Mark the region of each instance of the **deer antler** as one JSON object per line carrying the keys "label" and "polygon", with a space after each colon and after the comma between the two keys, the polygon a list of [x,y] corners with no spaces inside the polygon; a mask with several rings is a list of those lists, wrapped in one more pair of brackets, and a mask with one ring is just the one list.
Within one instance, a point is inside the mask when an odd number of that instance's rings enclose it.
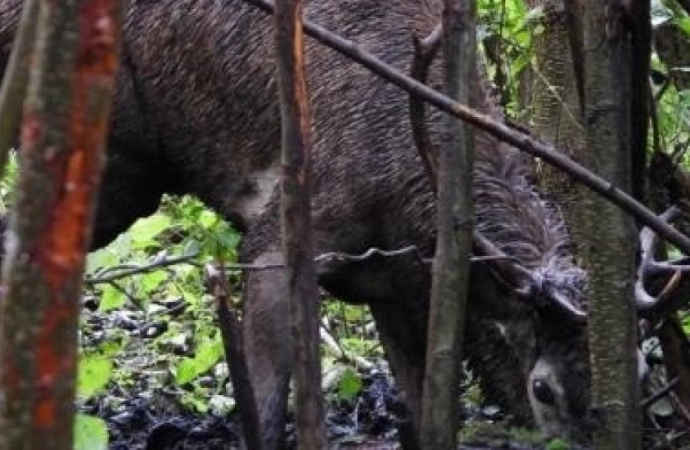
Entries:
{"label": "deer antler", "polygon": [[[542,284],[531,271],[525,268],[513,258],[505,254],[475,228],[473,235],[475,254],[477,250],[483,258],[482,262],[490,266],[496,276],[503,280],[508,286],[512,287],[520,298],[533,300],[546,297],[560,310],[577,322],[580,323],[586,320],[587,314],[554,289],[550,289]],[[432,189],[437,193],[438,175],[438,164],[431,150],[431,144],[426,127],[425,112],[425,102],[411,93],[409,101],[410,120],[413,138],[419,155],[430,182]],[[442,25],[438,24],[424,40],[413,35],[414,55],[411,71],[411,76],[417,80],[426,84],[429,68],[442,42]]]}
{"label": "deer antler", "polygon": [[[635,285],[635,296],[638,309],[643,312],[658,310],[678,287],[683,280],[685,272],[690,272],[690,262],[687,257],[670,262],[656,260],[655,256],[660,240],[657,234],[647,227],[640,232],[641,254],[641,261],[637,273],[637,279]],[[669,279],[657,295],[650,294],[645,287],[645,281],[654,275],[672,274]],[[675,221],[681,214],[680,208],[672,207],[659,216],[667,222]]]}

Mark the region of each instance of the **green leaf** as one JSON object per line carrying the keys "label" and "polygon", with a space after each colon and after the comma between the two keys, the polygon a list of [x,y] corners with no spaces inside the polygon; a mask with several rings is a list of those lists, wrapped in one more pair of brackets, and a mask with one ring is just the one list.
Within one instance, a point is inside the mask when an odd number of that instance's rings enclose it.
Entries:
{"label": "green leaf", "polygon": [[154,271],[142,275],[140,279],[140,286],[141,290],[140,292],[144,295],[149,296],[156,291],[159,287],[167,278],[167,274],[162,271]]}
{"label": "green leaf", "polygon": [[195,379],[198,375],[198,365],[194,358],[184,358],[178,365],[176,369],[175,378],[177,385],[183,385],[190,382]]}
{"label": "green leaf", "polygon": [[204,414],[208,412],[209,408],[208,398],[205,396],[201,397],[193,394],[182,395],[181,402],[182,404],[197,411],[198,412]]}
{"label": "green leaf", "polygon": [[546,447],[546,450],[569,450],[573,447],[567,442],[561,439],[557,438],[550,440]]}
{"label": "green leaf", "polygon": [[219,361],[223,356],[223,346],[219,335],[216,339],[210,340],[203,343],[197,350],[197,356],[195,357],[201,365],[206,367],[205,371],[209,369]]}
{"label": "green leaf", "polygon": [[170,227],[172,222],[169,216],[158,213],[146,218],[138,220],[131,228],[128,234],[132,237],[132,245],[134,248],[141,249],[157,245],[155,238]]}
{"label": "green leaf", "polygon": [[690,35],[690,18],[688,17],[681,17],[676,19],[676,23],[679,28],[685,33],[686,37]]}
{"label": "green leaf", "polygon": [[91,274],[97,270],[107,268],[116,265],[119,261],[119,259],[114,251],[108,247],[95,251],[88,255],[87,259],[86,272]]}
{"label": "green leaf", "polygon": [[100,418],[82,414],[77,414],[74,427],[75,440],[74,445],[74,450],[108,450],[108,432],[106,423]]}
{"label": "green leaf", "polygon": [[344,372],[338,384],[338,397],[344,400],[351,400],[359,394],[362,386],[361,380],[359,376],[353,369],[348,367]]}
{"label": "green leaf", "polygon": [[196,355],[192,358],[185,358],[178,366],[175,374],[175,378],[178,385],[182,385],[192,381],[212,368],[220,360],[223,355],[223,346],[219,334],[213,339],[207,340],[201,343],[197,348]]}
{"label": "green leaf", "polygon": [[117,289],[111,285],[105,285],[102,289],[101,294],[101,298],[99,306],[99,310],[104,312],[112,310],[121,308],[126,302],[126,298],[124,294]]}
{"label": "green leaf", "polygon": [[82,355],[79,362],[78,384],[77,389],[78,395],[84,399],[88,399],[105,387],[111,378],[113,366],[111,359],[107,357],[99,355]]}

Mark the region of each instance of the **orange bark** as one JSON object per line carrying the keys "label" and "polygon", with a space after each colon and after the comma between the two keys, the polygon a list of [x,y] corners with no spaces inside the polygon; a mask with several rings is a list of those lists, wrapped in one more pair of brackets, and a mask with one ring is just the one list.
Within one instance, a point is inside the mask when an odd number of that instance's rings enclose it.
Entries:
{"label": "orange bark", "polygon": [[[5,293],[0,312],[0,350],[3,362],[0,372],[0,425],[4,432],[0,437],[0,449],[19,448],[54,449],[71,449],[77,350],[76,345],[81,279],[91,233],[91,224],[100,180],[120,43],[120,6],[118,0],[91,0],[72,7],[42,0],[39,39],[44,39],[33,62],[37,75],[31,79],[21,131],[23,157],[18,196],[9,233],[12,237],[4,270],[3,285]],[[77,41],[73,40],[75,28],[78,33]]]}

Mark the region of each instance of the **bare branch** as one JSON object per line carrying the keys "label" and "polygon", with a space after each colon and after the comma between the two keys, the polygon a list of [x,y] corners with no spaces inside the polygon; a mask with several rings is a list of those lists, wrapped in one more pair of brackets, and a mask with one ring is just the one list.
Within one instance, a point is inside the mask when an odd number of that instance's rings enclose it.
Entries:
{"label": "bare branch", "polygon": [[199,256],[199,252],[195,252],[176,257],[157,257],[151,262],[147,264],[137,265],[131,265],[125,268],[121,268],[109,274],[103,274],[96,276],[88,276],[84,279],[87,286],[94,286],[100,284],[109,283],[116,280],[138,274],[150,272],[162,268],[184,263],[196,265],[199,264],[191,262]]}
{"label": "bare branch", "polygon": [[316,257],[315,260],[318,263],[323,263],[332,260],[351,262],[359,262],[364,261],[376,256],[389,257],[408,255],[414,255],[422,262],[431,263],[431,259],[426,259],[421,257],[419,250],[416,246],[409,246],[396,250],[385,251],[378,248],[370,248],[364,254],[357,255],[335,252],[324,253]]}
{"label": "bare branch", "polygon": [[[438,188],[438,165],[432,153],[431,144],[426,127],[425,108],[425,103],[422,98],[410,93],[409,102],[411,128],[414,141],[433,190],[436,192]],[[442,24],[439,23],[433,31],[424,40],[413,35],[414,57],[411,72],[411,76],[422,84],[426,84],[429,68],[440,47],[442,34]]]}
{"label": "bare branch", "polygon": [[690,0],[677,0],[677,2],[684,10],[689,16],[690,14]]}
{"label": "bare branch", "polygon": [[216,299],[219,325],[223,339],[224,350],[233,388],[237,401],[237,406],[240,417],[245,445],[249,448],[260,450],[264,448],[262,438],[260,434],[260,426],[256,403],[253,392],[252,381],[249,376],[243,349],[241,325],[234,310],[231,306],[231,296],[222,262],[217,267],[210,264],[206,266],[206,281],[207,291]]}
{"label": "bare branch", "polygon": [[661,389],[656,392],[643,400],[641,403],[641,408],[645,409],[649,407],[657,401],[668,394],[679,382],[679,378],[676,377],[668,383]]}
{"label": "bare branch", "polygon": [[373,363],[360,356],[346,350],[338,342],[332,335],[327,327],[323,323],[320,328],[320,333],[321,341],[335,354],[336,358],[348,361],[354,365],[359,369],[364,370],[370,370],[374,367]]}

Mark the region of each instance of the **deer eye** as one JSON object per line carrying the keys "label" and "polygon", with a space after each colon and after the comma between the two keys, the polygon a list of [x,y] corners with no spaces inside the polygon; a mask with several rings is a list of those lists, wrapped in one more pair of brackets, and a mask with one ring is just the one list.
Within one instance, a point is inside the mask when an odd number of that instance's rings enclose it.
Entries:
{"label": "deer eye", "polygon": [[554,394],[547,382],[541,379],[535,379],[532,383],[532,391],[536,399],[540,402],[547,405],[552,405],[555,403],[555,399]]}

